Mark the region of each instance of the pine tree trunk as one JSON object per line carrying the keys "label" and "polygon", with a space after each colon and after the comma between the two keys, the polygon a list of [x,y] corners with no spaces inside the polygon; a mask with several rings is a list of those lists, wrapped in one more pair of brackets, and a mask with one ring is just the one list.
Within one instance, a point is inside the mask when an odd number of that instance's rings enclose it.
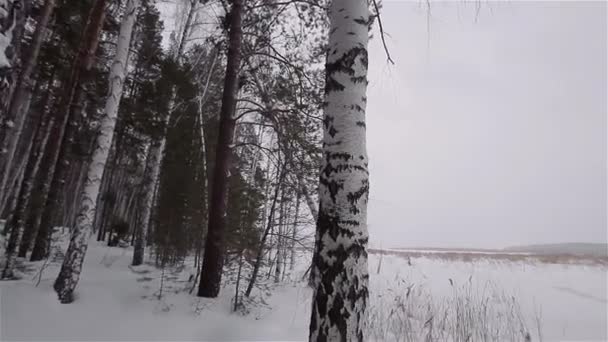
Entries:
{"label": "pine tree trunk", "polygon": [[[45,129],[45,123],[40,122],[34,135],[36,137],[30,144],[27,162],[18,195],[17,202],[9,223],[11,227],[11,234],[8,245],[6,249],[6,265],[2,273],[2,279],[8,279],[13,278],[15,267],[15,257],[23,255],[14,255],[21,243],[25,229],[26,212],[30,204],[30,200],[34,186],[34,181],[40,165],[41,157],[41,150],[36,153],[31,153],[32,148],[36,143],[43,147],[46,143],[45,139],[48,139],[48,135]],[[18,254],[22,254],[20,248]],[[27,253],[27,248],[24,249]]]}
{"label": "pine tree trunk", "polygon": [[[48,257],[50,250],[50,245],[52,233],[52,224],[42,224],[42,217],[44,213],[46,197],[50,189],[52,173],[47,170],[42,177],[36,191],[40,194],[41,202],[40,206],[35,211],[31,213],[34,226],[34,228],[37,232],[33,248],[30,257],[30,261],[39,261]],[[53,136],[57,134],[59,130],[57,126],[61,124],[55,120],[49,123],[50,132],[49,133],[49,138],[44,152],[42,161],[43,169],[50,167],[49,162],[50,155],[53,151],[50,141],[58,138]]]}
{"label": "pine tree trunk", "polygon": [[238,75],[241,59],[242,31],[241,25],[243,6],[243,0],[233,0],[230,15],[229,44],[220,118],[219,134],[216,149],[216,154],[209,208],[208,231],[204,251],[201,280],[198,293],[199,297],[216,297],[219,293],[222,274],[223,270],[224,240],[226,221],[228,176],[231,150],[235,128],[235,122],[233,115],[235,111],[238,86]]}
{"label": "pine tree trunk", "polygon": [[[35,136],[34,145],[36,148],[36,162],[35,178],[40,172],[40,167],[55,118],[50,115],[47,109],[51,107],[53,96],[53,84],[55,80],[55,71],[53,70],[47,84],[45,97],[43,101],[43,107],[40,122],[40,127]],[[38,202],[30,202],[26,210],[28,216],[26,220],[25,229],[18,255],[25,258],[27,253],[32,247],[33,241],[37,234],[38,227],[35,223],[35,212],[41,208]],[[31,191],[35,192],[33,187],[36,185],[36,177],[33,181]]]}
{"label": "pine tree trunk", "polygon": [[326,66],[323,151],[324,158],[320,176],[319,195],[320,204],[317,225],[318,242],[314,267],[318,275],[315,282],[309,341],[363,341],[369,281],[366,246],[368,241],[367,222],[367,205],[369,186],[368,161],[366,147],[365,117],[368,57],[367,48],[371,13],[366,0],[332,0],[329,12],[330,19],[329,50]]}
{"label": "pine tree trunk", "polygon": [[[17,178],[21,176],[18,168],[14,166],[21,165],[27,162],[28,156],[21,146],[26,145],[31,140],[29,139],[21,139],[18,144],[14,146],[15,155],[11,163],[11,166],[6,168],[6,175],[5,179],[8,180],[8,184],[13,183]],[[37,123],[32,124],[35,120],[31,120],[26,124],[24,118],[21,118],[21,122],[17,122],[18,128],[17,134],[21,135],[25,131],[26,135],[33,136],[37,126]],[[6,192],[4,198],[0,198],[0,211],[7,209],[6,207],[8,199],[11,194],[10,192]],[[32,98],[32,93],[30,92],[26,100],[25,106],[29,108]],[[36,83],[35,92],[40,91],[39,83]],[[16,192],[12,195],[17,196]]]}
{"label": "pine tree trunk", "polygon": [[54,288],[58,295],[60,302],[69,303],[73,301],[73,292],[78,282],[89,240],[93,232],[92,226],[96,208],[97,199],[115,128],[120,101],[122,95],[128,55],[133,29],[137,15],[137,11],[140,5],[140,0],[128,0],[122,21],[119,34],[116,53],[109,75],[108,97],[106,101],[105,110],[100,125],[100,130],[91,162],[88,168],[85,184],[80,197],[81,204],[79,208],[75,225],[71,233],[70,243],[59,274],[54,284]]}
{"label": "pine tree trunk", "polygon": [[[7,186],[9,172],[21,134],[23,123],[27,120],[23,119],[29,114],[29,100],[32,95],[32,74],[36,65],[40,51],[51,15],[55,6],[55,0],[46,0],[40,16],[35,30],[33,34],[29,54],[23,63],[22,70],[18,78],[7,110],[3,119],[5,124],[0,127],[0,151],[6,151],[0,154],[0,183],[0,203],[2,203],[2,190]],[[18,126],[13,129],[6,122],[16,122]],[[15,134],[9,134],[12,129]]]}
{"label": "pine tree trunk", "polygon": [[[8,220],[7,229],[10,233],[9,239],[7,245],[5,252],[5,267],[1,275],[0,274],[0,279],[14,279],[14,276],[13,272],[15,268],[16,261],[15,252],[22,234],[23,230],[19,230],[17,226],[12,224],[13,220],[13,215],[11,215]],[[18,204],[18,196],[15,196],[15,198],[12,202],[11,206],[16,208]],[[16,182],[20,185],[22,182],[24,174],[21,174]]]}
{"label": "pine tree trunk", "polygon": [[[14,272],[18,248],[21,242],[25,227],[25,214],[31,197],[36,172],[39,166],[39,160],[35,153],[30,153],[35,141],[31,141],[28,150],[28,158],[27,162],[19,190],[17,196],[17,203],[15,209],[12,214],[9,224],[11,233],[5,253],[6,264],[1,276],[2,279],[10,279],[14,277]],[[36,130],[35,136],[43,128],[40,124]]]}

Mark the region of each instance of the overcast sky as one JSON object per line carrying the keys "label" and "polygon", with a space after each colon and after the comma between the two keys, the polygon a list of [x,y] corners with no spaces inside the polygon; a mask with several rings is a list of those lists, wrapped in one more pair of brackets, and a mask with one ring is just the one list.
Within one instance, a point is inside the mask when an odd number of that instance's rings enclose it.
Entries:
{"label": "overcast sky", "polygon": [[482,2],[476,19],[476,4],[459,2],[432,2],[428,26],[425,1],[410,2],[385,0],[382,18],[390,51],[397,65],[388,66],[378,33],[370,44],[370,85],[368,91],[368,151],[370,156],[371,184],[369,222],[372,246],[414,246],[501,247],[518,244],[564,242],[607,242],[606,167],[607,95],[606,4],[602,2]]}

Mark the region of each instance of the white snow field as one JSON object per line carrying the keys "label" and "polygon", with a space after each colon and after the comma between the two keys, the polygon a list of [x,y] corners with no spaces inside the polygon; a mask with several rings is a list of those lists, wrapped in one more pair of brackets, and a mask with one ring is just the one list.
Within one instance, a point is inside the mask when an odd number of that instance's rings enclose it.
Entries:
{"label": "white snow field", "polygon": [[[245,305],[249,313],[231,312],[234,284],[225,285],[218,299],[201,299],[189,293],[191,268],[165,269],[162,299],[158,298],[162,272],[149,264],[134,268],[129,266],[133,254],[130,248],[108,247],[93,241],[87,255],[75,303],[59,304],[51,285],[58,271],[59,259],[46,265],[38,285],[38,271],[44,263],[21,263],[21,280],[0,282],[0,341],[307,341],[311,291],[301,279],[308,261],[303,258],[297,270],[280,285],[256,290],[255,299]],[[603,266],[533,264],[529,262],[479,260],[468,262],[422,257],[410,258],[372,254],[370,258],[370,298],[369,341],[525,341],[528,336],[533,341],[607,341],[607,268]],[[266,282],[266,272],[261,272],[262,278]]]}

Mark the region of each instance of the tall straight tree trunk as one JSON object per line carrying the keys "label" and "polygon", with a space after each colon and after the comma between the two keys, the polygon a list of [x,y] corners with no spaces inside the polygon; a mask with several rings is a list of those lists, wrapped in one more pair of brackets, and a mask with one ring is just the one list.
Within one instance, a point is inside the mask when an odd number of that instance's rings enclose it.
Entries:
{"label": "tall straight tree trunk", "polygon": [[[40,221],[39,236],[43,234],[40,238],[50,240],[54,215],[58,208],[58,197],[62,187],[63,180],[69,167],[64,163],[58,166],[58,161],[65,158],[60,158],[60,154],[67,154],[66,130],[69,123],[75,120],[78,110],[74,105],[82,95],[82,83],[88,81],[93,66],[106,11],[105,10],[106,0],[96,0],[89,14],[86,27],[80,43],[79,51],[73,64],[70,77],[64,88],[67,92],[62,99],[57,114],[59,118],[55,124],[48,143],[44,165],[48,172],[43,180],[41,198],[44,205]],[[48,241],[36,241],[31,259],[38,260],[48,255]]]}
{"label": "tall straight tree trunk", "polygon": [[[40,123],[40,127],[36,133],[34,143],[35,148],[36,146],[35,158],[35,178],[39,174],[40,167],[53,123],[55,118],[49,115],[49,112],[45,109],[51,107],[52,97],[52,85],[54,81],[54,71],[49,80],[47,87],[47,93],[45,97]],[[32,212],[36,210],[38,207],[30,202],[25,210],[29,216],[25,225],[25,229],[18,255],[20,257],[25,257],[31,246],[34,238],[37,232],[37,227],[32,219]],[[32,188],[28,191],[32,192],[36,181],[34,177],[31,184]]]}
{"label": "tall straight tree trunk", "polygon": [[238,71],[241,63],[242,29],[241,24],[242,20],[243,0],[233,0],[230,15],[229,42],[226,71],[220,114],[219,133],[216,149],[216,155],[209,208],[208,230],[204,251],[200,285],[197,296],[215,298],[219,293],[223,268],[224,252],[224,240],[226,221],[228,177],[231,149],[235,128],[235,120],[233,116],[236,106],[236,99],[238,87]]}
{"label": "tall straight tree trunk", "polygon": [[282,261],[284,253],[284,239],[283,235],[285,231],[284,227],[285,225],[285,215],[286,217],[285,208],[285,189],[283,189],[281,199],[279,210],[279,220],[277,228],[276,256],[276,264],[274,278],[274,282],[278,283],[280,280],[282,269]]}
{"label": "tall straight tree trunk", "polygon": [[14,272],[17,250],[21,242],[25,229],[26,211],[29,206],[31,196],[34,185],[35,176],[40,166],[41,157],[39,157],[40,151],[37,153],[31,153],[32,148],[36,144],[44,146],[48,137],[45,131],[45,124],[40,121],[35,133],[36,138],[30,143],[28,157],[21,185],[17,195],[18,197],[16,207],[12,214],[9,224],[11,228],[11,233],[6,251],[6,264],[1,277],[3,279],[9,279],[14,277]]}
{"label": "tall straight tree trunk", "polygon": [[295,266],[296,252],[296,242],[297,234],[298,220],[301,197],[301,194],[298,192],[296,196],[296,200],[295,211],[293,219],[292,228],[292,234],[291,238],[292,238],[290,249],[291,249],[290,260],[290,271],[293,271]]}
{"label": "tall straight tree trunk", "polygon": [[[32,95],[32,74],[36,65],[40,51],[51,15],[55,6],[55,0],[46,0],[33,35],[27,58],[23,62],[22,70],[18,78],[7,110],[3,119],[5,124],[0,127],[0,150],[5,152],[0,154],[0,186],[0,203],[2,203],[2,193],[6,194],[4,190],[9,180],[9,172],[21,134],[23,124],[26,120],[23,118],[29,114],[29,100]],[[16,122],[17,124],[14,129],[14,134],[10,134],[11,127],[5,122]]]}
{"label": "tall straight tree trunk", "polygon": [[[53,118],[49,118],[48,122],[43,123],[43,126],[36,135],[41,137],[35,140],[40,142],[38,144],[39,148],[35,155],[34,178],[39,170],[42,159],[42,155],[46,146],[50,133],[50,126],[53,122]],[[26,257],[26,255],[31,246],[33,238],[36,234],[35,227],[34,225],[26,226],[19,250],[18,255],[20,257]],[[24,184],[28,189],[26,195],[31,197],[35,182],[35,178],[29,179],[23,179]],[[30,207],[30,199],[28,198],[24,213],[20,213],[20,215],[26,215],[27,211],[31,210]]]}
{"label": "tall straight tree trunk", "polygon": [[371,14],[366,0],[333,0],[329,9],[330,27],[326,75],[324,119],[323,158],[319,188],[319,214],[317,222],[318,242],[314,267],[318,275],[315,281],[309,341],[363,341],[368,297],[368,285],[369,279],[366,247],[368,242],[367,219],[367,206],[369,187],[368,159],[366,149],[366,133],[365,116],[368,60],[367,47]]}
{"label": "tall straight tree trunk", "polygon": [[145,249],[149,228],[151,213],[153,208],[156,184],[155,180],[158,179],[160,171],[160,164],[161,150],[164,150],[165,138],[158,141],[154,141],[150,147],[146,161],[143,181],[141,185],[142,192],[141,195],[141,207],[140,212],[137,216],[137,223],[135,228],[136,232],[132,265],[137,266],[143,264]]}
{"label": "tall straight tree trunk", "polygon": [[104,114],[101,120],[99,133],[91,161],[88,167],[86,179],[81,195],[80,204],[75,225],[71,233],[70,243],[59,274],[54,284],[54,288],[58,295],[60,302],[69,303],[73,301],[73,292],[78,282],[89,240],[93,231],[92,227],[95,214],[97,199],[103,174],[110,150],[116,124],[119,106],[122,95],[128,54],[133,30],[141,0],[128,0],[121,25],[118,40],[116,54],[109,75],[108,97],[106,101]]}

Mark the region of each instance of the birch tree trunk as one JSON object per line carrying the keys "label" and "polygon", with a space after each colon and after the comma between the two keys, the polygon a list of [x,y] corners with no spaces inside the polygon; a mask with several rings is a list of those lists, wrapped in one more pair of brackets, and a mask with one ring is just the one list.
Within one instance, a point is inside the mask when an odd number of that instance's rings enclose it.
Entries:
{"label": "birch tree trunk", "polygon": [[140,0],[129,0],[123,17],[118,38],[116,54],[109,75],[109,90],[104,112],[100,125],[100,130],[96,143],[91,162],[88,167],[85,184],[81,194],[81,201],[77,216],[75,225],[71,233],[70,243],[59,274],[54,284],[54,288],[58,295],[59,299],[62,303],[69,303],[73,301],[73,292],[78,282],[88,244],[89,239],[93,232],[92,227],[95,214],[97,199],[105,166],[110,150],[116,124],[117,116],[123,89],[128,55],[133,29],[137,15],[137,11],[140,5]]}
{"label": "birch tree trunk", "polygon": [[284,251],[284,240],[283,235],[285,231],[285,206],[285,189],[283,189],[281,199],[279,210],[279,220],[277,228],[277,232],[276,251],[276,264],[274,278],[274,282],[279,283],[282,270],[282,262]]}
{"label": "birch tree trunk", "polygon": [[134,250],[132,264],[134,266],[141,265],[143,262],[146,242],[148,233],[151,214],[154,203],[156,185],[156,181],[160,174],[161,158],[165,145],[166,141],[164,138],[159,141],[153,142],[149,150],[144,173],[144,179],[141,185],[142,192],[140,212],[137,217]]}
{"label": "birch tree trunk", "polygon": [[332,0],[329,12],[330,19],[329,50],[326,65],[326,79],[324,116],[323,159],[319,189],[319,215],[317,223],[318,242],[314,267],[318,275],[315,281],[309,340],[314,341],[364,341],[369,278],[366,247],[368,242],[367,221],[367,204],[369,187],[368,160],[366,149],[366,135],[365,116],[368,55],[367,51],[370,17],[367,0]]}
{"label": "birch tree trunk", "polygon": [[216,155],[209,208],[208,230],[204,251],[201,280],[197,296],[216,298],[219,293],[224,261],[224,240],[226,220],[229,163],[235,128],[235,120],[233,116],[236,106],[236,99],[238,87],[238,73],[241,61],[242,35],[242,22],[243,0],[233,0],[230,15],[229,42],[226,71],[220,114],[219,134],[216,149]]}

